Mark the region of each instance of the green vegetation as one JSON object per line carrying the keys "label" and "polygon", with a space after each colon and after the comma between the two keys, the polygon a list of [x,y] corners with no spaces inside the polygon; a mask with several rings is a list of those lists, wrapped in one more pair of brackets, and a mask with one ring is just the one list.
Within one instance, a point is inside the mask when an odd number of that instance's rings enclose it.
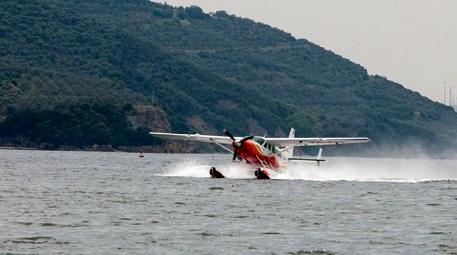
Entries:
{"label": "green vegetation", "polygon": [[133,130],[126,119],[126,115],[135,114],[131,105],[127,105],[120,109],[114,105],[108,104],[79,104],[77,105],[63,105],[51,110],[38,110],[30,109],[22,110],[18,112],[10,113],[7,118],[0,127],[2,134],[3,143],[24,146],[29,146],[38,145],[42,148],[49,149],[57,148],[61,145],[70,146],[76,148],[86,148],[93,145],[111,145],[115,148],[121,145],[146,145],[158,142],[148,134],[147,130],[141,129]]}
{"label": "green vegetation", "polygon": [[50,147],[71,146],[83,148],[95,144],[112,146],[157,144],[156,140],[150,139],[130,127],[127,118],[128,112],[122,106],[130,104],[148,104],[148,99],[153,92],[157,103],[166,113],[173,132],[206,132],[217,134],[226,126],[238,135],[255,134],[286,135],[291,124],[297,128],[297,135],[312,136],[368,136],[378,143],[398,143],[419,142],[431,150],[456,146],[457,129],[457,114],[450,108],[430,100],[382,77],[368,75],[364,68],[306,40],[297,40],[289,34],[269,26],[227,14],[222,11],[207,15],[199,7],[177,8],[144,0],[130,0],[64,1],[52,0],[32,1],[7,0],[0,3],[0,141],[4,143],[32,146],[48,143]]}

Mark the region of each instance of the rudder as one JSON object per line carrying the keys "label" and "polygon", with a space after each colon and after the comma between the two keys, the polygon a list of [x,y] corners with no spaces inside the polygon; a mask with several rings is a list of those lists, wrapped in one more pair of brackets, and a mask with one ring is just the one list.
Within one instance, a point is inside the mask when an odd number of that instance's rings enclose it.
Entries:
{"label": "rudder", "polygon": [[[291,147],[284,151],[282,153],[283,158],[288,159],[293,157],[293,154],[294,148],[292,145]],[[293,128],[291,128],[290,131],[288,138],[295,138],[295,129]]]}

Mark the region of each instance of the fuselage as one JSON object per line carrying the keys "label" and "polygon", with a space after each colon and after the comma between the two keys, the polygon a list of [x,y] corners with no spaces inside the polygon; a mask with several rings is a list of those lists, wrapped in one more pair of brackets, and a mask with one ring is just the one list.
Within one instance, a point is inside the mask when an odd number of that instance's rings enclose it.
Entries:
{"label": "fuselage", "polygon": [[261,167],[267,167],[276,170],[278,170],[283,167],[285,163],[281,157],[281,152],[273,145],[268,143],[261,137],[254,137],[254,138],[245,142],[237,148],[237,153],[240,158],[251,164],[255,164]]}

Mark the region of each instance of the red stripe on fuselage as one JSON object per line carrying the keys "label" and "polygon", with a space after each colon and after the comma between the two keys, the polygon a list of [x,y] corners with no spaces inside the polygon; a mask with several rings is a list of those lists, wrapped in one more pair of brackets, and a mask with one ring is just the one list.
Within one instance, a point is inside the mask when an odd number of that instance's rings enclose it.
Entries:
{"label": "red stripe on fuselage", "polygon": [[260,150],[261,145],[251,140],[248,140],[243,143],[243,145],[239,147],[237,152],[239,156],[240,157],[251,163],[257,164],[261,166],[263,166],[260,161],[261,160],[262,160],[268,163],[270,167],[275,168],[277,168],[276,169],[281,167],[277,159],[275,154],[265,155],[262,153],[261,148]]}

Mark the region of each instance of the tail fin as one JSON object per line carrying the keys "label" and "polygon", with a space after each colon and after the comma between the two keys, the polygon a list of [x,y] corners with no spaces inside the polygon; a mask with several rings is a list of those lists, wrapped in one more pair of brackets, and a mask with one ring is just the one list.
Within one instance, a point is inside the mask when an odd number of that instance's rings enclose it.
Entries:
{"label": "tail fin", "polygon": [[[284,158],[288,159],[293,157],[293,155],[294,147],[293,146],[289,148],[283,152],[282,153]],[[294,138],[295,136],[295,129],[293,128],[292,127],[289,134],[289,138]]]}
{"label": "tail fin", "polygon": [[295,138],[295,129],[293,128],[291,128],[289,135],[288,139],[289,138]]}

